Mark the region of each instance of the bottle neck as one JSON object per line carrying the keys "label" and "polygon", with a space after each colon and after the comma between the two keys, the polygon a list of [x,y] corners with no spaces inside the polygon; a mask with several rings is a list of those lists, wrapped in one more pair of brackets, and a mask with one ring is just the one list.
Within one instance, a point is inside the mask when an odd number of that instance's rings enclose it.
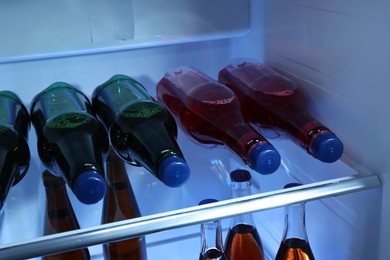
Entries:
{"label": "bottle neck", "polygon": [[286,239],[297,238],[303,240],[308,241],[307,232],[306,234],[305,217],[305,206],[304,202],[299,204],[295,204],[290,206],[285,207],[285,228],[284,232],[283,241],[288,240]]}
{"label": "bottle neck", "polygon": [[223,247],[222,230],[220,220],[216,220],[214,221],[207,222],[201,224],[201,256],[205,256],[201,259],[208,259],[206,256],[208,251],[210,250],[214,250],[219,251],[222,255],[223,253]]}
{"label": "bottle neck", "polygon": [[72,207],[71,203],[67,194],[65,183],[61,177],[57,177],[46,171],[43,174],[43,180],[45,189],[46,197],[46,205],[44,225],[44,233],[45,235],[57,233],[77,229],[81,228],[80,227]]}
{"label": "bottle neck", "polygon": [[[234,198],[238,198],[247,196],[251,195],[251,183],[250,181],[240,182],[234,182],[233,180],[232,185],[232,197]],[[248,213],[250,214],[246,214],[235,216],[233,219],[231,224],[231,228],[240,224],[244,224],[249,225],[255,227],[254,221],[252,217],[252,214]]]}

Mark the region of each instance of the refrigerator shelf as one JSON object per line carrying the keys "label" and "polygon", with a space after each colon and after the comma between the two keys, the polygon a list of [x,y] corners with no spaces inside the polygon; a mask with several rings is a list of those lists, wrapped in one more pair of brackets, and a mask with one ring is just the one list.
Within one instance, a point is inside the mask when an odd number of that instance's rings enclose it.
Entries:
{"label": "refrigerator shelf", "polygon": [[5,244],[0,247],[0,259],[25,259],[89,246],[96,245],[118,240],[145,235],[162,231],[197,224],[208,220],[217,219],[222,219],[246,213],[256,212],[285,206],[296,203],[321,199],[380,187],[381,183],[377,175],[363,175],[342,177],[286,189],[262,193],[241,198],[225,200],[211,204],[186,208],[163,213],[155,214],[143,217],[116,222],[93,227],[46,236],[14,243]]}
{"label": "refrigerator shelf", "polygon": [[[0,63],[19,62],[29,60],[71,56],[151,47],[234,37],[245,35],[249,32],[249,1],[221,0],[210,2],[206,4],[191,1],[173,0],[158,2],[147,0],[142,1],[108,0],[59,0],[55,2],[48,0],[36,0],[20,3],[8,2],[0,2],[0,31],[2,35],[2,47],[0,51]],[[226,19],[226,17],[234,17],[234,19]]]}

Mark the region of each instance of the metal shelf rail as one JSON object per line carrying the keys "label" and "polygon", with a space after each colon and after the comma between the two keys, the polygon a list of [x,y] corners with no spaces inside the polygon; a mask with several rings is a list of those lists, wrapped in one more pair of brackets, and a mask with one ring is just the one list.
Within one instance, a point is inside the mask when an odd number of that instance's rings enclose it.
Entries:
{"label": "metal shelf rail", "polygon": [[186,208],[163,213],[146,216],[107,224],[103,224],[95,227],[87,228],[50,235],[0,246],[0,259],[25,259],[101,244],[113,241],[121,240],[162,231],[201,223],[210,220],[228,218],[237,215],[265,210],[284,206],[306,201],[341,195],[354,192],[381,187],[380,179],[375,175],[371,175],[361,176],[357,175],[333,179],[281,190],[263,193],[240,198],[227,200],[205,205]]}

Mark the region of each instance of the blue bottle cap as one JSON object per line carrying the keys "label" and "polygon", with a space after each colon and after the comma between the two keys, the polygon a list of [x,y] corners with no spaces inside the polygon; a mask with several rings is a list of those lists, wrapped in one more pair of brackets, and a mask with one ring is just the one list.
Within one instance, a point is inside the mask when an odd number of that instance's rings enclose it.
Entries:
{"label": "blue bottle cap", "polygon": [[337,161],[341,156],[343,152],[343,144],[339,138],[335,135],[331,133],[325,132],[327,133],[318,134],[320,135],[316,136],[311,147],[311,151],[314,157],[320,160],[320,161],[329,163]]}
{"label": "blue bottle cap", "polygon": [[249,171],[241,169],[239,169],[231,172],[230,175],[231,181],[236,182],[243,182],[250,181],[251,177],[251,175]]}
{"label": "blue bottle cap", "polygon": [[206,199],[205,199],[201,201],[200,201],[198,205],[202,205],[211,203],[218,202],[218,200],[210,198]]}
{"label": "blue bottle cap", "polygon": [[179,157],[175,156],[171,156],[166,158],[160,163],[158,170],[158,177],[162,182],[168,186],[173,187],[178,187],[185,183],[189,177],[190,173],[190,170],[186,162],[186,161]]}
{"label": "blue bottle cap", "polygon": [[106,192],[106,184],[104,178],[99,174],[95,171],[86,171],[80,174],[75,180],[73,186],[73,191],[75,195],[79,201],[85,204],[92,204],[96,203],[101,200],[104,196]]}
{"label": "blue bottle cap", "polygon": [[274,172],[279,168],[281,161],[281,157],[277,150],[271,145],[269,144],[264,144],[257,146],[250,154],[248,158],[249,164],[249,166],[258,172],[262,174],[270,174]]}

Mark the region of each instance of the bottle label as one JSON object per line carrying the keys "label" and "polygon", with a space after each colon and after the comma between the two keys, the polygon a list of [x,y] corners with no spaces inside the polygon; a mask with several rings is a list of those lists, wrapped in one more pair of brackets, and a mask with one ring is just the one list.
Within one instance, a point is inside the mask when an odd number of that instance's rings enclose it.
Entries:
{"label": "bottle label", "polygon": [[131,111],[127,110],[123,111],[122,115],[121,116],[125,118],[150,118],[150,117],[163,111],[163,108],[159,106],[155,106],[151,107],[149,106],[145,106],[147,107],[141,107],[136,110]]}
{"label": "bottle label", "polygon": [[221,105],[228,104],[232,102],[234,100],[235,96],[232,96],[231,98],[216,100],[202,100],[202,103],[204,103],[212,105]]}
{"label": "bottle label", "polygon": [[89,122],[93,121],[93,118],[89,116],[84,114],[74,113],[66,113],[68,114],[63,114],[52,119],[47,122],[47,126],[51,128],[63,129],[67,128],[68,129],[75,128],[81,125],[83,125]]}

